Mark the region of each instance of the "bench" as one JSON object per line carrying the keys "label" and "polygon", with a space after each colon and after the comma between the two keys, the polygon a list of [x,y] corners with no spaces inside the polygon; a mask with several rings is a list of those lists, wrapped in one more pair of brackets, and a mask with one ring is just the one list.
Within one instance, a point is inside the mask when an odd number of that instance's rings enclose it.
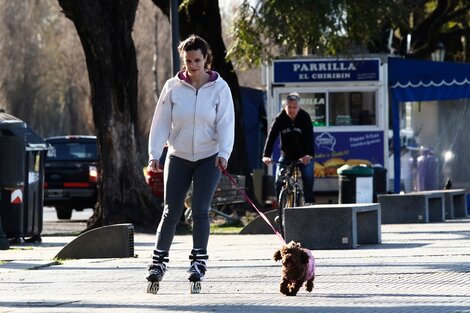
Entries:
{"label": "bench", "polygon": [[[231,182],[226,175],[222,175],[219,183],[212,199],[210,206],[210,211],[225,218],[229,222],[234,222],[237,220],[230,215],[223,212],[222,210],[228,206],[231,205],[243,203],[247,203],[245,199],[239,191],[233,186]],[[190,207],[191,203],[192,187],[191,187],[186,199],[185,204],[187,208],[185,212],[185,220],[189,222],[191,215],[191,209]],[[236,182],[240,190],[245,191],[246,180],[245,176],[241,175],[231,175]]]}
{"label": "bench", "polygon": [[444,193],[442,191],[424,191],[420,192],[414,192],[403,194],[390,194],[378,195],[378,201],[381,205],[382,217],[382,224],[388,224],[411,223],[423,223],[445,221]]}
{"label": "bench", "polygon": [[427,192],[439,192],[444,194],[445,219],[452,219],[460,217],[467,217],[467,204],[466,193],[465,189],[449,189],[445,190],[433,190]]}
{"label": "bench", "polygon": [[[233,222],[233,217],[221,211],[227,206],[237,204],[246,203],[245,199],[239,191],[234,187],[232,183],[226,175],[222,175],[218,186],[214,194],[213,198],[211,202],[211,208],[210,210],[219,215],[224,217],[228,222]],[[237,183],[239,189],[245,192],[245,176],[241,175],[231,175]]]}
{"label": "bench", "polygon": [[447,208],[447,203],[449,203],[448,208],[449,206],[449,218],[451,219],[459,217],[467,217],[467,197],[465,189],[450,189],[443,194],[445,194],[446,208]]}
{"label": "bench", "polygon": [[321,204],[302,207],[288,208],[285,211],[284,221],[285,225],[285,236],[286,242],[293,241],[300,242],[303,247],[310,249],[348,249],[355,248],[360,244],[381,244],[381,211],[380,204],[374,203],[352,203],[350,204]]}
{"label": "bench", "polygon": [[[226,175],[222,175],[219,183],[212,199],[211,204],[212,207],[216,207],[223,206],[229,204],[241,203],[245,203],[246,201],[239,191],[233,186],[231,182]],[[241,175],[231,175],[234,179],[241,190],[245,192],[245,176]]]}

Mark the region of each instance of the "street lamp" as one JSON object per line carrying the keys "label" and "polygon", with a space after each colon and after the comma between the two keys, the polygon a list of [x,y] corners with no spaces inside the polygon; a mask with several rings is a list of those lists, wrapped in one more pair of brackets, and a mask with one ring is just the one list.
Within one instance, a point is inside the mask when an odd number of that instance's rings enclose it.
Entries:
{"label": "street lamp", "polygon": [[439,42],[436,47],[436,50],[430,54],[433,61],[444,61],[445,55],[445,47],[443,43],[441,42]]}

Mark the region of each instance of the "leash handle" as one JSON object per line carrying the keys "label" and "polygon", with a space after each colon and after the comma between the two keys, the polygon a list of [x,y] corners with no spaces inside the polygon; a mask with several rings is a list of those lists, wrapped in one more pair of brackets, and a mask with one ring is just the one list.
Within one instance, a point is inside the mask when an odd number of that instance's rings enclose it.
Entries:
{"label": "leash handle", "polygon": [[227,176],[227,178],[231,181],[232,185],[236,188],[245,199],[257,212],[265,221],[271,228],[275,234],[280,240],[284,245],[286,243],[284,239],[280,233],[275,229],[268,219],[256,206],[253,202],[246,194],[238,185],[233,177],[229,174],[225,168],[222,168],[222,170],[223,174]]}

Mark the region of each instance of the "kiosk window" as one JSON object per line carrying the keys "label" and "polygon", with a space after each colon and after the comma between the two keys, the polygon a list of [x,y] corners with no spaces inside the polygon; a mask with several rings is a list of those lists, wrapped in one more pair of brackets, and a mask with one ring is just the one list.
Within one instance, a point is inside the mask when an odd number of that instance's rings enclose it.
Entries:
{"label": "kiosk window", "polygon": [[329,125],[334,126],[363,125],[376,125],[376,91],[370,92],[330,92],[328,96],[329,120]]}

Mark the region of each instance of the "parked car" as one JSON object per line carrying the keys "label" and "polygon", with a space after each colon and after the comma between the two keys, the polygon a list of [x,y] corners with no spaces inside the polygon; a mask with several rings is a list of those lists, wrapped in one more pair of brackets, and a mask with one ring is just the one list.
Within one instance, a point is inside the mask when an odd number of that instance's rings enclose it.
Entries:
{"label": "parked car", "polygon": [[46,157],[45,164],[44,205],[55,207],[58,219],[70,219],[73,210],[81,211],[85,208],[93,208],[97,201],[98,162],[97,143],[96,136],[56,136],[45,138],[45,140],[50,146]]}

